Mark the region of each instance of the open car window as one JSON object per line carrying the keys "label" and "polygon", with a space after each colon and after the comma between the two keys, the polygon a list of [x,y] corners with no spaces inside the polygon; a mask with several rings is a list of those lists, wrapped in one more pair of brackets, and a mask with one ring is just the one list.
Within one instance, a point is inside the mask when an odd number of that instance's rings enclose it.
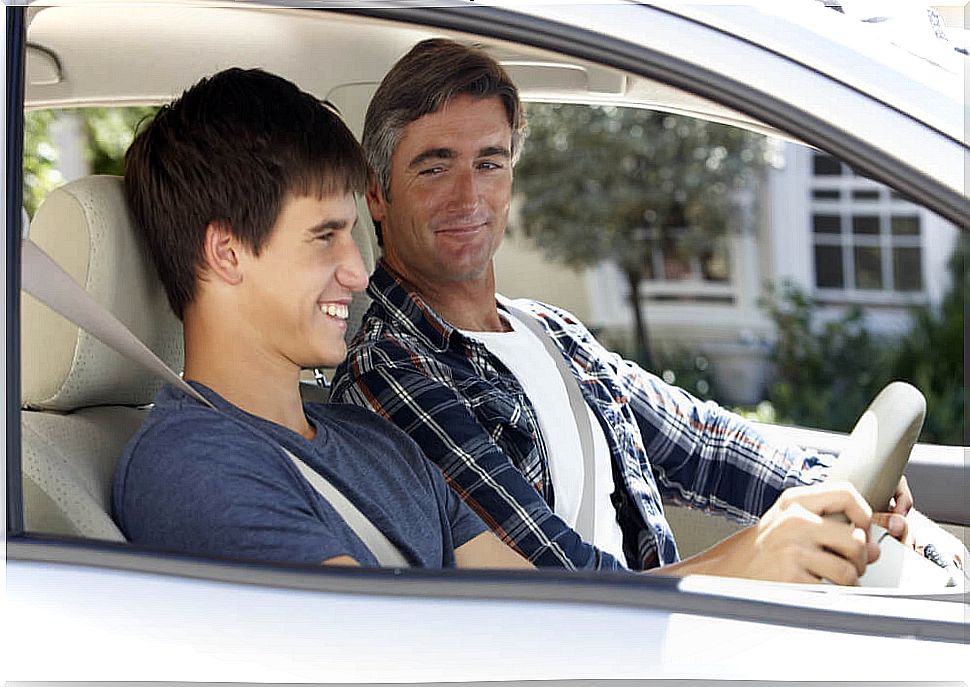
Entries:
{"label": "open car window", "polygon": [[[829,101],[821,88],[819,109],[802,114],[782,92],[776,102],[727,84],[705,82],[689,64],[660,75],[684,57],[666,42],[679,15],[635,6],[597,9],[597,31],[615,31],[596,51],[575,15],[532,14],[424,9],[413,13],[160,5],[134,8],[55,6],[20,9],[25,26],[24,158],[13,169],[24,180],[23,204],[31,221],[44,197],[63,182],[96,174],[119,174],[117,162],[138,122],[198,78],[228,64],[266,66],[335,104],[358,136],[368,100],[387,67],[420,38],[441,34],[481,42],[506,65],[528,102],[530,134],[517,169],[511,226],[496,262],[498,287],[506,297],[530,296],[571,310],[607,345],[699,398],[716,400],[760,423],[780,439],[833,451],[875,392],[891,379],[908,379],[922,389],[931,407],[910,475],[919,508],[964,537],[970,518],[954,480],[964,474],[962,329],[952,323],[965,298],[966,236],[958,225],[960,201],[943,174],[920,173],[919,138],[935,142],[942,124],[918,125],[882,113],[859,151],[856,129],[839,138],[809,135]],[[266,619],[254,632],[262,638],[279,629],[287,612],[308,637],[361,651],[360,624],[346,637],[318,619],[384,615],[375,631],[390,660],[415,679],[484,679],[496,675],[461,652],[434,671],[412,659],[445,638],[456,613],[482,616],[479,642],[531,599],[547,604],[548,618],[574,624],[577,609],[610,624],[625,613],[625,629],[666,637],[612,676],[671,675],[689,662],[690,635],[703,620],[729,633],[738,617],[767,643],[775,626],[805,633],[904,642],[921,635],[940,640],[929,651],[951,666],[947,644],[960,634],[960,605],[893,607],[891,598],[854,598],[838,613],[806,591],[707,581],[642,580],[542,571],[534,575],[372,570],[335,571],[211,559],[133,548],[112,528],[107,487],[118,453],[145,413],[141,403],[94,402],[84,408],[19,406],[21,379],[8,370],[8,476],[9,552],[20,575],[39,573],[40,587],[15,579],[21,612],[44,607],[32,630],[54,617],[43,600],[82,574],[106,616],[160,594],[199,628],[205,620],[190,604],[212,592],[220,628],[231,622],[233,601]],[[333,650],[286,670],[277,644],[222,674],[225,662],[207,655],[191,665],[227,679],[311,679]],[[737,525],[669,505],[670,518],[686,555],[735,531]],[[41,370],[54,349],[77,345],[77,334],[59,324],[61,334],[14,356]],[[597,676],[596,670],[545,672],[552,661],[529,671],[518,661],[502,677]],[[437,634],[402,640],[394,635],[417,608]],[[30,341],[19,320],[32,306],[13,307],[8,322],[8,352]],[[555,655],[592,655],[606,646],[603,638],[561,643]],[[636,10],[658,23],[656,42],[630,39]],[[906,164],[890,165],[894,122],[905,129]],[[171,623],[158,603],[148,615],[155,628],[130,630],[142,640]],[[724,651],[705,666],[729,665],[734,675],[746,674],[741,654]],[[226,656],[239,657],[252,648],[236,631],[227,641]],[[714,29],[694,27],[684,35],[699,43]],[[367,224],[360,245],[378,255]],[[254,589],[274,598],[264,606],[247,593]],[[103,54],[128,56],[108,70]],[[345,680],[357,673],[347,664],[333,673]],[[70,608],[76,623],[84,604],[79,595]],[[523,635],[541,641],[540,623]],[[76,455],[92,457],[79,472]]]}

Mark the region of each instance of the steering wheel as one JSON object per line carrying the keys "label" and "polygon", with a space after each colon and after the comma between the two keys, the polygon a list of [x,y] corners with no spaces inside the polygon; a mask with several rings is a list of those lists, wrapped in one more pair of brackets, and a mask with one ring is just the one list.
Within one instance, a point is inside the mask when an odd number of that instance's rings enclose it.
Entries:
{"label": "steering wheel", "polygon": [[886,386],[875,398],[856,423],[828,479],[849,482],[857,489],[875,511],[888,511],[890,503],[923,424],[927,403],[921,392],[907,382],[895,381]]}
{"label": "steering wheel", "polygon": [[[916,388],[906,383],[897,381],[886,386],[876,397],[857,422],[828,479],[846,481],[854,485],[875,511],[887,511],[924,421],[926,406],[925,398]],[[880,557],[859,580],[859,586],[899,588],[916,584],[923,593],[954,584],[948,573],[891,537],[885,535],[885,530],[873,527],[879,531]]]}

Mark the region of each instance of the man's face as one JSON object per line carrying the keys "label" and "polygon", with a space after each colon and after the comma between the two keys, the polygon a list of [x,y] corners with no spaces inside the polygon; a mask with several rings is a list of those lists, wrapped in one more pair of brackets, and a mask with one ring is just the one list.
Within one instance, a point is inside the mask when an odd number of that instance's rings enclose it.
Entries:
{"label": "man's face", "polygon": [[257,257],[249,253],[245,254],[239,317],[247,317],[252,324],[256,343],[268,357],[285,359],[301,367],[332,366],[340,363],[346,355],[345,340],[347,311],[353,293],[366,287],[367,273],[350,232],[356,221],[356,205],[352,193],[319,198],[312,196],[287,196],[270,236]]}
{"label": "man's face", "polygon": [[372,189],[367,199],[373,217],[382,224],[384,256],[389,265],[418,287],[445,285],[450,282],[481,279],[488,272],[507,225],[512,183],[511,149],[511,130],[502,101],[497,97],[478,99],[468,96],[458,96],[435,113],[424,116],[405,127],[391,160],[390,202],[379,189]]}

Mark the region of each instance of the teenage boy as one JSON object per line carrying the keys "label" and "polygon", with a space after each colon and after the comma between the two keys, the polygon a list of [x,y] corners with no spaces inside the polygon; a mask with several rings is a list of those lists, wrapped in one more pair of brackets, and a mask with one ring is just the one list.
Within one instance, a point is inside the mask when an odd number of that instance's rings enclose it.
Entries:
{"label": "teenage boy", "polygon": [[214,407],[208,407],[171,386],[163,387],[145,423],[128,446],[115,472],[113,511],[127,538],[141,545],[227,557],[287,562],[376,565],[377,560],[325,498],[308,483],[283,448],[330,481],[417,567],[532,567],[498,540],[458,498],[407,435],[367,411],[352,406],[303,404],[299,391],[300,368],[337,365],[345,356],[344,332],[351,293],[365,287],[367,276],[351,233],[357,219],[354,193],[364,191],[368,169],[353,135],[328,107],[290,82],[260,70],[230,69],[199,82],[162,110],[136,138],[125,159],[125,183],[130,206],[173,309],[184,325],[185,379]]}

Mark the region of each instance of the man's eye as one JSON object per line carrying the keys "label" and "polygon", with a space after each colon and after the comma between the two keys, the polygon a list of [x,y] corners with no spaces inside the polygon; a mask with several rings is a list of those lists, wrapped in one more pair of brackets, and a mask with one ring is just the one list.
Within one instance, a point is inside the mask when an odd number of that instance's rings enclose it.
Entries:
{"label": "man's eye", "polygon": [[444,171],[444,167],[438,166],[429,168],[419,171],[419,175],[424,176],[428,176],[435,175],[439,174]]}
{"label": "man's eye", "polygon": [[491,161],[484,161],[479,164],[479,168],[485,170],[493,170],[502,169],[503,165],[499,163]]}
{"label": "man's eye", "polygon": [[322,234],[318,234],[315,238],[320,241],[327,243],[331,242],[334,236],[333,232],[327,232]]}

